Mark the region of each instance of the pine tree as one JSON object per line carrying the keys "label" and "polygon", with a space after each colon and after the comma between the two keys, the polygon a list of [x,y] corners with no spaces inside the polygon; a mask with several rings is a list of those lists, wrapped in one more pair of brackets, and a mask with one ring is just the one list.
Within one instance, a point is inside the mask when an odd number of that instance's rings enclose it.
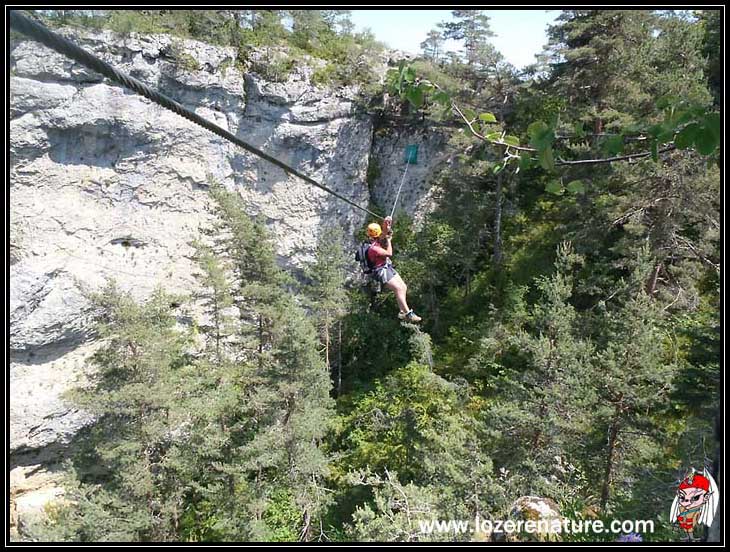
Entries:
{"label": "pine tree", "polygon": [[198,278],[203,289],[202,297],[204,300],[203,305],[211,316],[211,324],[210,333],[214,344],[215,360],[218,364],[222,364],[224,359],[224,352],[225,340],[233,333],[232,322],[229,310],[234,303],[230,291],[232,284],[227,274],[225,265],[221,263],[210,247],[197,240],[194,244],[198,265],[201,271]]}
{"label": "pine tree", "polygon": [[[108,515],[106,521],[83,536],[91,540],[103,540],[109,537],[104,530],[128,540],[162,541],[176,538],[177,525],[182,515],[181,507],[183,498],[191,485],[168,463],[175,441],[184,437],[188,414],[178,401],[188,390],[189,365],[185,352],[189,342],[189,334],[178,330],[172,308],[181,300],[157,289],[146,303],[139,305],[127,294],[121,293],[112,282],[101,292],[92,296],[98,312],[98,333],[105,343],[91,359],[94,366],[88,387],[75,394],[77,405],[95,414],[99,422],[92,427],[83,463],[95,460],[97,473],[102,472],[106,478],[103,490],[94,493],[94,500],[84,499],[80,504],[95,512],[96,520]],[[94,492],[84,487],[79,492],[85,496]]]}
{"label": "pine tree", "polygon": [[[242,412],[231,428],[239,444],[235,454],[236,461],[227,468],[235,480],[247,483],[246,488],[251,498],[246,507],[251,522],[249,528],[252,538],[265,540],[278,530],[270,522],[281,517],[272,514],[272,509],[295,510],[298,514],[297,525],[282,532],[283,538],[309,539],[312,524],[322,512],[327,500],[320,483],[326,473],[328,462],[319,445],[329,426],[332,407],[329,391],[331,386],[328,371],[319,355],[315,330],[285,285],[287,279],[276,265],[271,239],[262,224],[252,221],[244,211],[240,198],[218,188],[214,194],[227,237],[224,242],[235,265],[239,282],[239,296],[236,301],[242,314],[242,326],[247,326],[258,342],[255,354],[249,354],[240,408]],[[272,496],[284,503],[272,504]]]}
{"label": "pine tree", "polygon": [[437,30],[430,30],[425,40],[419,44],[426,57],[435,63],[438,62],[441,54],[444,41],[441,33]]}
{"label": "pine tree", "polygon": [[[346,455],[345,468],[354,472],[368,467],[378,473],[397,472],[400,482],[426,486],[431,485],[442,486],[442,505],[448,503],[452,507],[470,507],[474,505],[453,498],[470,496],[473,490],[472,483],[478,480],[484,485],[490,478],[491,462],[480,450],[477,423],[466,415],[465,409],[468,399],[468,391],[448,382],[430,371],[428,366],[412,362],[375,385],[375,389],[362,397],[354,407],[346,426],[353,428],[340,436]],[[492,490],[484,486],[478,492],[483,497],[489,496]]]}
{"label": "pine tree", "polygon": [[[571,10],[563,13],[559,24],[550,28],[554,70],[544,91],[553,96],[567,98],[564,106],[552,110],[551,119],[561,118],[558,132],[566,136],[562,143],[577,157],[585,156],[588,149],[596,155],[615,154],[631,148],[647,149],[644,137],[632,133],[632,126],[639,121],[655,123],[653,133],[672,118],[676,99],[703,109],[710,105],[711,97],[704,83],[701,26],[678,13],[631,10]],[[698,261],[709,267],[716,263],[715,253],[697,243],[714,232],[712,219],[699,220],[696,214],[714,212],[717,199],[716,177],[700,157],[686,150],[664,155],[660,163],[645,161],[598,166],[587,170],[574,169],[565,179],[579,178],[589,183],[585,195],[579,195],[575,204],[562,202],[560,217],[567,222],[569,230],[565,233],[587,257],[585,280],[578,291],[585,303],[594,305],[617,291],[611,284],[629,276],[627,267],[648,239],[657,262],[646,286],[652,296],[677,308],[697,302],[694,290],[698,268],[687,260],[686,251],[692,251]],[[670,132],[661,141],[672,140]],[[681,110],[677,103],[676,117]]]}
{"label": "pine tree", "polygon": [[704,33],[703,38],[702,52],[707,60],[706,73],[710,88],[713,92],[714,102],[716,106],[720,106],[723,86],[722,55],[722,48],[721,44],[722,30],[722,12],[718,10],[703,10],[696,14],[702,24]]}
{"label": "pine tree", "polygon": [[463,40],[464,48],[464,56],[469,66],[476,66],[481,64],[485,51],[490,45],[488,40],[495,35],[490,27],[489,17],[480,10],[453,10],[452,14],[456,21],[452,22],[446,22],[439,25],[444,29],[443,38],[448,39]]}
{"label": "pine tree", "polygon": [[308,292],[311,298],[322,345],[324,349],[324,358],[328,371],[332,372],[333,362],[336,367],[335,381],[337,394],[341,394],[342,384],[342,319],[346,313],[348,297],[344,286],[348,261],[344,254],[344,236],[340,228],[328,230],[321,237],[318,244],[315,261],[308,271],[311,282]]}
{"label": "pine tree", "polygon": [[[241,422],[237,430],[252,437],[240,449],[242,462],[241,468],[252,475],[252,490],[261,505],[252,504],[255,520],[265,515],[267,498],[286,488],[300,515],[296,529],[299,540],[308,540],[312,522],[321,514],[326,502],[321,482],[327,471],[328,460],[318,446],[329,427],[332,405],[329,395],[330,385],[329,375],[318,353],[316,334],[303,312],[290,297],[283,296],[278,299],[276,304],[267,308],[267,315],[271,316],[269,329],[270,347],[262,354],[247,386],[245,407],[249,417]],[[262,525],[254,528],[254,535],[263,538],[269,529]]]}
{"label": "pine tree", "polygon": [[577,110],[591,126],[593,134],[601,134],[614,121],[627,124],[635,121],[630,118],[620,120],[628,114],[638,114],[646,111],[646,104],[653,99],[645,88],[647,74],[651,69],[649,64],[653,30],[656,24],[656,16],[647,10],[566,10],[558,18],[559,24],[549,28],[550,49],[553,59],[551,80],[557,93],[565,97],[572,110]]}
{"label": "pine tree", "polygon": [[[498,401],[489,409],[487,425],[493,427],[496,437],[494,457],[505,465],[518,468],[523,475],[528,474],[526,484],[531,486],[534,492],[546,492],[540,481],[554,470],[556,457],[573,461],[590,426],[590,411],[596,399],[587,383],[593,378],[591,344],[579,336],[577,313],[569,301],[573,290],[573,265],[580,260],[573,252],[570,244],[564,244],[559,248],[553,276],[539,278],[536,285],[542,297],[532,310],[529,324],[513,337],[493,361],[503,365],[498,381],[493,384],[498,393]],[[494,344],[484,343],[491,348]]]}
{"label": "pine tree", "polygon": [[[352,474],[351,479],[355,485],[361,485],[371,489],[374,496],[372,503],[366,503],[357,507],[353,515],[353,525],[347,529],[351,540],[362,542],[412,542],[461,540],[446,532],[441,533],[434,531],[431,535],[421,531],[420,523],[428,523],[440,518],[438,503],[439,489],[431,487],[420,487],[412,483],[402,484],[398,478],[398,474],[386,471],[383,477],[366,473]],[[445,511],[443,516],[449,516]]]}
{"label": "pine tree", "polygon": [[655,420],[665,407],[672,388],[676,364],[667,353],[664,334],[661,324],[661,310],[649,299],[644,288],[648,265],[645,250],[631,277],[629,297],[618,309],[606,311],[605,345],[598,354],[598,370],[591,382],[602,401],[594,414],[595,429],[602,432],[603,451],[601,455],[600,498],[601,508],[606,509],[615,486],[628,486],[629,475],[623,469],[624,463],[630,465],[645,452],[642,448],[657,446],[660,440]]}
{"label": "pine tree", "polygon": [[222,236],[222,246],[230,257],[237,284],[237,290],[233,298],[234,303],[238,310],[241,322],[240,326],[244,349],[261,359],[263,353],[270,345],[270,319],[273,314],[269,311],[278,295],[289,280],[276,264],[272,239],[262,222],[254,220],[245,212],[240,197],[215,184],[211,190],[215,208],[220,220],[217,232]]}

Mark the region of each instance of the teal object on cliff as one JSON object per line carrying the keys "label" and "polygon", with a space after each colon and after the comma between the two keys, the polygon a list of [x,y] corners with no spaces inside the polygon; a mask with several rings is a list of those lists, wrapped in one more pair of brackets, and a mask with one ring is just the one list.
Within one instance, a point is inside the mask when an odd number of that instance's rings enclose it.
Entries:
{"label": "teal object on cliff", "polygon": [[414,144],[406,146],[405,155],[405,162],[409,164],[416,164],[418,159],[418,145]]}

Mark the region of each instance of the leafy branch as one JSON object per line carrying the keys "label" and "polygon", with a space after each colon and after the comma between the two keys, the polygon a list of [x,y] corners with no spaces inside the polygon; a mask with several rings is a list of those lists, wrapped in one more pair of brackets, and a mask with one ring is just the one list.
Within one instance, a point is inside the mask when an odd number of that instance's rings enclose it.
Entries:
{"label": "leafy branch", "polygon": [[[480,140],[503,148],[503,161],[494,168],[494,174],[499,173],[511,163],[517,163],[516,172],[527,169],[537,164],[548,172],[553,172],[556,167],[596,165],[650,157],[657,163],[661,154],[676,150],[694,149],[703,156],[714,156],[718,154],[720,142],[720,117],[718,113],[673,96],[666,96],[659,99],[656,105],[663,112],[664,120],[653,125],[639,124],[622,129],[622,133],[601,135],[600,148],[607,157],[571,160],[555,155],[554,146],[556,141],[576,139],[581,140],[589,136],[578,127],[573,137],[556,135],[557,120],[549,124],[543,121],[535,121],[527,127],[528,145],[521,144],[519,137],[507,133],[493,113],[486,112],[478,114],[472,109],[458,105],[452,96],[436,84],[428,80],[418,78],[414,69],[401,63],[400,67],[390,71],[387,79],[390,89],[418,109],[422,108],[427,99],[458,116],[472,135]],[[649,151],[624,154],[625,142],[648,142]],[[576,193],[584,191],[581,181],[573,181],[565,188]],[[562,185],[548,185],[548,192],[562,193]]]}

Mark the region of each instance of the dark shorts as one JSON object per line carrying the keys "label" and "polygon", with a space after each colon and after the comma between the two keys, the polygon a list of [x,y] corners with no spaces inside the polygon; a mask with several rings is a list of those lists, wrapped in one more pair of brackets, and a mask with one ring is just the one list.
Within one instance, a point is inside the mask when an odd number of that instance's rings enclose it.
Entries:
{"label": "dark shorts", "polygon": [[371,277],[382,284],[386,284],[394,277],[398,274],[397,272],[391,264],[387,264],[387,265],[373,270]]}

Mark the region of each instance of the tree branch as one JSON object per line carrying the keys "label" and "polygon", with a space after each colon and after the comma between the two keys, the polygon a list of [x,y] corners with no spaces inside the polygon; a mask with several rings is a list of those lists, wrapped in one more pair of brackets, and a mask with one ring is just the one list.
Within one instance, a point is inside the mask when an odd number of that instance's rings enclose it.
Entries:
{"label": "tree branch", "polygon": [[[568,161],[559,158],[559,162],[555,163],[556,166],[590,165],[608,163],[628,160],[642,158],[652,155],[652,152],[644,152],[642,153],[632,154],[621,156],[617,156],[609,158]],[[488,139],[483,135],[476,131],[471,122],[452,99],[451,106],[466,124],[472,134],[481,140],[507,148],[511,148],[517,151],[537,152],[537,149],[528,147],[511,145],[502,141],[493,141]],[[672,144],[656,152],[657,154],[669,152],[677,148]],[[437,91],[442,89],[434,83],[431,83]],[[567,137],[558,137],[562,139]],[[640,137],[637,139],[644,139]]]}
{"label": "tree branch", "polygon": [[[639,153],[600,159],[591,159],[570,161],[566,161],[561,158],[555,165],[560,166],[585,165],[600,164],[642,158],[652,155],[652,152]],[[503,146],[506,148],[511,148],[518,151],[537,152],[537,149],[528,147],[511,145],[501,141],[494,141],[490,140],[475,130],[472,124],[456,104],[452,103],[452,107],[456,111],[466,124],[473,135],[481,140],[497,145]],[[676,149],[676,145],[672,144],[658,151],[657,154],[665,153]]]}
{"label": "tree branch", "polygon": [[693,245],[690,241],[683,237],[676,234],[673,236],[678,240],[685,244],[688,249],[698,258],[713,268],[719,275],[720,271],[720,264],[713,263],[711,260],[699,252]]}
{"label": "tree branch", "polygon": [[[645,152],[643,153],[633,154],[622,156],[618,156],[610,158],[598,159],[577,160],[573,161],[565,161],[561,159],[554,165],[559,166],[584,165],[607,163],[647,157],[653,154],[650,152]],[[658,154],[664,153],[675,150],[676,146],[673,144],[658,151]]]}
{"label": "tree branch", "polygon": [[500,145],[520,151],[537,152],[537,150],[533,148],[524,147],[520,146],[516,146],[500,141],[493,141],[488,139],[484,136],[477,132],[474,128],[471,121],[469,121],[462,111],[459,108],[456,104],[452,102],[452,107],[459,115],[467,125],[471,133],[476,137],[484,141],[495,144]]}
{"label": "tree branch", "polygon": [[633,215],[637,213],[642,212],[649,208],[654,206],[659,202],[668,200],[673,199],[677,199],[674,197],[662,197],[656,199],[650,203],[646,205],[636,208],[628,212],[614,220],[611,224],[611,226],[615,226],[619,224]]}

